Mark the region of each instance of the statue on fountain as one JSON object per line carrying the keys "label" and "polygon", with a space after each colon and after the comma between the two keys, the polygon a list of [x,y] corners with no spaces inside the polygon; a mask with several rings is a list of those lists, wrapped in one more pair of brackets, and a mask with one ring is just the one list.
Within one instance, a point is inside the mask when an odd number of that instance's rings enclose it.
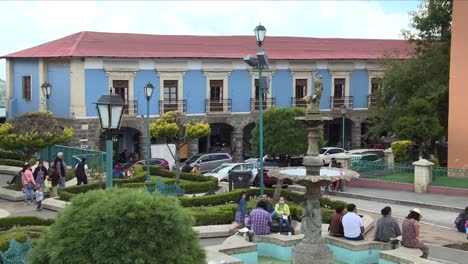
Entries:
{"label": "statue on fountain", "polygon": [[309,94],[302,98],[306,103],[306,112],[312,113],[313,112],[320,112],[320,103],[323,90],[323,84],[322,75],[317,78],[316,78],[314,73],[315,91],[314,95]]}

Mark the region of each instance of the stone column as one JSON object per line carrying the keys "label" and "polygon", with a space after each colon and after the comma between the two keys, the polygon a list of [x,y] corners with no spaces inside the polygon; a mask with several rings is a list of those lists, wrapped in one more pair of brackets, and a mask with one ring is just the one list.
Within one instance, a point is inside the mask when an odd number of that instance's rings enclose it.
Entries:
{"label": "stone column", "polygon": [[413,163],[414,167],[415,165],[414,172],[414,184],[415,192],[419,193],[423,193],[427,192],[428,187],[432,181],[432,174],[434,165],[435,164],[425,159],[421,159]]}
{"label": "stone column", "polygon": [[353,122],[352,130],[351,133],[352,147],[355,148],[360,148],[361,146],[361,122]]}
{"label": "stone column", "polygon": [[346,169],[350,169],[351,165],[351,158],[348,154],[342,153],[335,155],[335,157],[336,161],[341,164],[342,168]]}
{"label": "stone column", "polygon": [[243,159],[243,129],[237,128],[235,128],[232,134],[232,154],[235,161],[242,161]]}
{"label": "stone column", "polygon": [[393,148],[389,148],[384,150],[384,161],[389,164],[394,164],[394,155],[392,149]]}

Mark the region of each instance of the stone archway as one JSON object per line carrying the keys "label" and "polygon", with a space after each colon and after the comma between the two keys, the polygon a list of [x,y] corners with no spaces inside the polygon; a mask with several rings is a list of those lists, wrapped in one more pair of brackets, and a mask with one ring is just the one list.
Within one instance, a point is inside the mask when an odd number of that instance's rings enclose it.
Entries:
{"label": "stone archway", "polygon": [[243,154],[244,158],[249,158],[251,155],[252,149],[253,149],[250,143],[251,138],[252,138],[251,134],[253,129],[255,128],[256,124],[257,123],[253,122],[248,124],[243,128],[243,143],[242,141]]}
{"label": "stone archway", "polygon": [[[342,118],[336,118],[332,120],[325,121],[324,126],[324,130],[323,135],[326,146],[342,147],[343,123]],[[345,148],[350,149],[353,145],[353,134],[352,130],[354,124],[352,120],[345,118]]]}
{"label": "stone archway", "polygon": [[198,139],[198,146],[199,152],[224,152],[232,154],[233,146],[234,145],[232,140],[233,136],[234,127],[229,124],[225,123],[210,123],[211,130],[211,134],[206,137]]}
{"label": "stone archway", "polygon": [[[113,156],[115,161],[121,162],[125,162],[131,157],[137,160],[141,159],[142,155],[141,142],[142,133],[137,129],[132,127],[128,127],[122,126],[118,131],[114,131],[112,136],[113,140],[113,149],[114,151]],[[99,146],[100,150],[105,151],[106,132],[105,131],[100,134]],[[126,153],[125,160],[123,156],[124,151]]]}

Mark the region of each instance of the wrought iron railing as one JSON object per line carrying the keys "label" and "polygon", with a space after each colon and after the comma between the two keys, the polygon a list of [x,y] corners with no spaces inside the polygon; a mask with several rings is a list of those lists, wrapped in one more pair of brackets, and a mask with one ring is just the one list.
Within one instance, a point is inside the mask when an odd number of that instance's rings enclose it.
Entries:
{"label": "wrought iron railing", "polygon": [[138,113],[138,100],[128,100],[127,102],[126,100],[126,104],[124,107],[124,115],[127,116],[136,116]]}
{"label": "wrought iron railing", "polygon": [[354,100],[354,96],[347,96],[337,97],[331,96],[330,99],[330,104],[331,102],[330,109],[338,109],[343,105],[351,109],[353,108]]}
{"label": "wrought iron railing", "polygon": [[97,155],[99,166],[103,167],[105,166],[106,154],[105,152],[84,148],[80,148],[60,145],[59,145],[55,145],[50,147],[50,151],[51,157],[48,156],[49,153],[47,148],[41,149],[40,154],[41,160],[49,161],[50,160],[52,161],[55,156],[58,152],[62,152],[64,154],[63,158],[66,164],[71,166],[74,168],[76,164],[80,162],[82,157],[86,157],[88,166],[91,170],[94,163],[93,160],[95,155]]}
{"label": "wrought iron railing", "polygon": [[232,100],[230,99],[206,99],[205,102],[205,109],[206,113],[216,113],[231,112],[231,104]]}
{"label": "wrought iron railing", "polygon": [[380,161],[376,162],[372,161],[363,161],[358,158],[351,158],[351,169],[361,174],[362,177],[366,177],[381,176],[391,174],[414,173],[414,166],[411,164],[391,164],[384,162]]}
{"label": "wrought iron railing", "polygon": [[377,96],[375,95],[370,94],[372,95],[368,95],[368,107],[375,106],[376,106],[377,102]]}
{"label": "wrought iron railing", "polygon": [[[265,109],[276,106],[276,98],[265,98],[262,102],[262,108]],[[256,98],[251,98],[251,112],[254,112],[259,110],[260,108],[260,104],[258,99]]]}
{"label": "wrought iron railing", "polygon": [[187,113],[186,112],[187,103],[186,100],[160,100],[159,103],[160,109],[160,113],[164,113],[172,111],[179,111],[183,113]]}
{"label": "wrought iron railing", "polygon": [[306,102],[302,98],[292,97],[291,98],[291,106],[294,107],[304,107],[305,109],[306,105]]}

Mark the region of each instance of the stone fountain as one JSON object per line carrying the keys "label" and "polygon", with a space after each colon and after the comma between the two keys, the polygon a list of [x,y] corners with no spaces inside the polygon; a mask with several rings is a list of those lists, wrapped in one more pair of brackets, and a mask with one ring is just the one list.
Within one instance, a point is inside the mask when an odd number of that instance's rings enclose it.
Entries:
{"label": "stone fountain", "polygon": [[335,168],[322,168],[323,164],[323,160],[319,156],[318,138],[321,127],[324,121],[328,119],[321,116],[319,105],[323,88],[322,81],[322,77],[315,79],[315,95],[308,95],[303,98],[307,104],[306,117],[298,117],[296,120],[305,124],[308,130],[308,147],[307,156],[304,157],[303,162],[304,167],[292,168],[281,168],[273,169],[269,171],[271,175],[280,179],[290,179],[306,188],[303,214],[301,218],[301,231],[304,235],[303,240],[294,247],[292,255],[292,263],[297,264],[313,263],[316,264],[335,264],[332,252],[324,242],[321,235],[322,217],[319,198],[321,197],[321,186],[339,180],[349,180],[359,177],[359,174],[350,170]]}

